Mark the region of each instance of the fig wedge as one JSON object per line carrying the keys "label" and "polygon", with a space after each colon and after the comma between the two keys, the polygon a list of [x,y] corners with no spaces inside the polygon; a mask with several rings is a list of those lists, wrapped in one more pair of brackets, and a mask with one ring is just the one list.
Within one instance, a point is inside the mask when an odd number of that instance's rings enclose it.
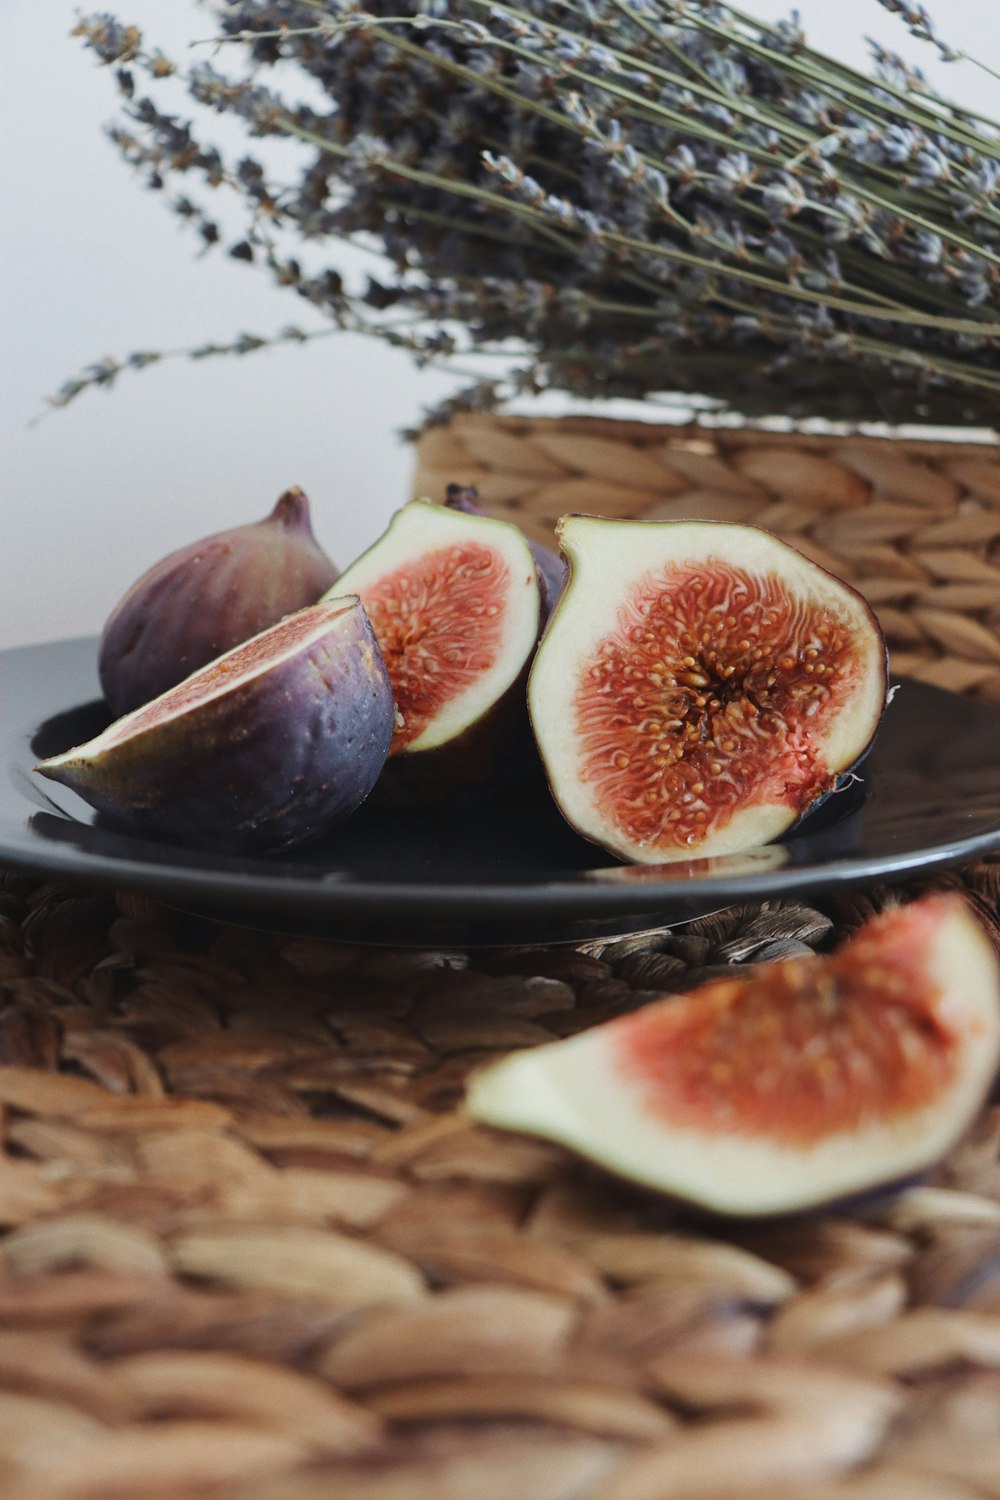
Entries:
{"label": "fig wedge", "polygon": [[527,542],[516,526],[417,499],[398,510],[385,533],[341,577],[326,598],[351,590],[362,599],[378,639],[401,716],[378,793],[381,800],[399,805],[443,805],[474,801],[511,779],[534,757],[524,697],[526,670],[540,631],[540,593],[535,563]]}
{"label": "fig wedge", "polygon": [[959,896],[932,896],[875,917],[833,955],[795,958],[659,1001],[567,1040],[516,1053],[471,1078],[467,1108],[481,1122],[551,1138],[622,1177],[720,1213],[752,1216],[788,1213],[902,1182],[936,1163],[966,1130],[984,1103],[1000,1062],[1000,976],[992,945]]}
{"label": "fig wedge", "polygon": [[284,493],[264,520],[216,533],[172,553],[143,574],[118,603],[105,624],[99,647],[99,672],[104,696],[115,715],[122,715],[160,695],[205,664],[293,612],[316,603],[337,576],[337,568],[318,545],[311,529],[307,496],[295,486]]}
{"label": "fig wedge", "polygon": [[372,789],[385,761],[395,722],[395,710],[386,670],[364,609],[354,596],[300,610],[217,659],[156,699],[112,724],[93,740],[37,764],[36,772],[70,787],[114,825],[137,834],[229,852],[261,852],[289,848],[324,833],[358,807]]}
{"label": "fig wedge", "polygon": [[870,749],[889,698],[885,641],[870,606],[857,592],[772,535],[754,527],[707,522],[640,522],[567,515],[556,528],[571,572],[530,670],[528,697],[532,725],[554,799],[567,820],[584,836],[629,862],[658,863],[742,852],[775,839],[839,786]]}

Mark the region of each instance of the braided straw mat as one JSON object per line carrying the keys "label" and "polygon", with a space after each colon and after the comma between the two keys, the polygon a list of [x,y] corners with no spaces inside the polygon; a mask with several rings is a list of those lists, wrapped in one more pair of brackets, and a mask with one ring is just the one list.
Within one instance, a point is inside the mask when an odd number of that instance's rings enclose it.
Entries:
{"label": "braided straw mat", "polygon": [[543,418],[462,414],[445,426],[427,428],[417,440],[413,494],[442,500],[447,483],[475,484],[494,515],[515,521],[536,540],[551,541],[554,521],[567,511],[658,520],[690,518],[749,523],[770,529],[861,590],[875,607],[890,644],[894,671],[944,687],[1000,702],[1000,444],[780,433],[747,427],[678,426],[577,417]]}
{"label": "braided straw mat", "polygon": [[[731,908],[684,927],[574,948],[464,952],[364,949],[217,926],[132,895],[107,896],[0,876],[0,1493],[4,1500],[690,1500],[957,1500],[1000,1495],[1000,1106],[991,1109],[928,1182],[854,1210],[762,1224],[714,1224],[603,1176],[552,1145],[474,1125],[458,1109],[466,1072],[502,1052],[560,1037],[722,971],[834,944],[880,905],[916,890]],[[932,883],[963,887],[995,935],[1000,863],[982,863]]]}

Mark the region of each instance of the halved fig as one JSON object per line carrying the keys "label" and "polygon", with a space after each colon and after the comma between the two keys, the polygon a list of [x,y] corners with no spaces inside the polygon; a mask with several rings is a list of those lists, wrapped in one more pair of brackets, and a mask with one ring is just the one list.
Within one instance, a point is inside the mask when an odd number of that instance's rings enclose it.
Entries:
{"label": "halved fig", "polygon": [[740,852],[775,839],[840,784],[870,749],[887,702],[887,657],[883,636],[869,605],[857,592],[769,533],[748,526],[706,522],[638,522],[568,515],[556,528],[571,574],[531,668],[528,695],[532,726],[555,800],[566,818],[581,834],[628,861],[659,863]]}
{"label": "halved fig", "polygon": [[662,1000],[567,1040],[517,1053],[472,1077],[467,1108],[481,1121],[554,1139],[620,1176],[724,1214],[753,1216],[791,1212],[902,1181],[934,1165],[964,1132],[984,1102],[1000,1060],[1000,975],[992,946],[959,896],[930,896],[874,918],[834,954],[790,960]]}
{"label": "halved fig", "polygon": [[532,750],[524,702],[525,673],[540,630],[540,597],[535,564],[526,539],[510,524],[416,499],[398,510],[385,533],[340,577],[327,599],[349,590],[362,598],[382,651],[402,721],[395,734],[379,794],[387,800],[428,804],[470,799],[491,790],[518,770]]}
{"label": "halved fig", "polygon": [[118,603],[105,624],[99,647],[99,675],[105,697],[114,714],[122,715],[160,695],[205,664],[293,612],[316,603],[337,577],[337,568],[319,546],[311,529],[307,496],[295,486],[281,495],[271,513],[261,521],[216,533],[171,553],[141,576]]}
{"label": "halved fig", "polygon": [[114,723],[91,741],[38,764],[34,770],[73,789],[109,821],[129,831],[228,852],[286,849],[323,833],[352,812],[368,796],[386,760],[395,720],[390,683],[371,628],[358,598],[346,597],[299,611],[212,662],[163,695]]}

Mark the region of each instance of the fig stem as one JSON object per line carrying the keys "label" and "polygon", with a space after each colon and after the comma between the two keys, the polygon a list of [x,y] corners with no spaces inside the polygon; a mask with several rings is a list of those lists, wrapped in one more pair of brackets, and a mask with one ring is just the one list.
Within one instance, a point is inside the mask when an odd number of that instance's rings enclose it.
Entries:
{"label": "fig stem", "polygon": [[298,486],[292,486],[281,494],[267,520],[282,526],[288,530],[299,529],[312,536],[308,499],[304,491]]}

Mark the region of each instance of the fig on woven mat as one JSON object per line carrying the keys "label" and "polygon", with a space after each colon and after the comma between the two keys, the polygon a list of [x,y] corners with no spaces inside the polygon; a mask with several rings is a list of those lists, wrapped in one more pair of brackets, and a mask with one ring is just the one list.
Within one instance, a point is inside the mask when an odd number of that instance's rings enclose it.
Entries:
{"label": "fig on woven mat", "polygon": [[254,852],[288,848],[323,833],[354,810],[370,792],[385,762],[395,722],[395,710],[386,670],[364,610],[356,596],[303,609],[223,655],[159,697],[116,722],[91,741],[38,764],[34,770],[73,789],[110,822],[131,832],[229,852]]}
{"label": "fig on woven mat", "polygon": [[416,499],[400,509],[374,545],[344,572],[326,598],[352,591],[362,598],[381,648],[401,716],[378,793],[384,802],[423,806],[474,800],[514,776],[533,755],[524,700],[525,674],[540,630],[540,595],[536,566],[525,537],[511,524]]}
{"label": "fig on woven mat", "polygon": [[568,515],[557,528],[571,574],[535,658],[527,688],[531,721],[554,798],[562,813],[580,833],[627,861],[657,863],[735,853],[772,841],[837,788],[870,749],[888,699],[885,641],[870,607],[858,593],[771,534],[752,527],[709,522],[643,522]]}
{"label": "fig on woven mat", "polygon": [[752,1216],[793,1212],[907,1180],[937,1162],[970,1125],[990,1090],[1000,1059],[1000,975],[992,946],[961,897],[936,894],[874,917],[834,954],[790,959],[738,977],[718,979],[562,1041],[519,1052],[472,1076],[467,1105],[474,1117],[498,1127],[536,1134],[562,1143],[615,1174],[720,1213]]}

